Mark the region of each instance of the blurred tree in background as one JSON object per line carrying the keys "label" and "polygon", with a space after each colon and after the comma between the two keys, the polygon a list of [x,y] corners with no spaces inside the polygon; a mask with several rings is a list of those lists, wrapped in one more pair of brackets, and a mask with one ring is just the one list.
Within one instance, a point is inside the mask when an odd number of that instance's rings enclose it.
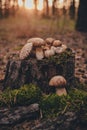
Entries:
{"label": "blurred tree in background", "polygon": [[75,0],[72,0],[70,6],[69,10],[69,14],[71,19],[75,19]]}
{"label": "blurred tree in background", "polygon": [[87,32],[87,0],[80,0],[80,2],[78,12],[78,16],[76,25],[76,29],[79,31]]}
{"label": "blurred tree in background", "polygon": [[1,19],[3,15],[2,14],[2,0],[0,0],[0,17]]}

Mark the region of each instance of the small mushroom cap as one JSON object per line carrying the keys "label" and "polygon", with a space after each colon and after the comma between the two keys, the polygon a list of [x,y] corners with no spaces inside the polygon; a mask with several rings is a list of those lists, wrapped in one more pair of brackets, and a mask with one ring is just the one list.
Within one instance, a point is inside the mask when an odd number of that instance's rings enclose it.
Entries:
{"label": "small mushroom cap", "polygon": [[41,38],[31,38],[26,42],[32,42],[34,47],[39,47],[45,45],[45,41]]}
{"label": "small mushroom cap", "polygon": [[52,77],[50,81],[49,82],[49,86],[62,87],[64,87],[66,84],[66,79],[62,76],[58,75],[60,76],[56,76]]}
{"label": "small mushroom cap", "polygon": [[26,44],[25,44],[21,50],[21,51],[19,56],[21,60],[26,59],[29,55],[31,52],[33,47],[33,43],[28,43]]}
{"label": "small mushroom cap", "polygon": [[62,44],[63,43],[59,40],[55,40],[53,43],[53,46],[58,47],[60,47]]}
{"label": "small mushroom cap", "polygon": [[52,45],[55,39],[50,37],[48,38],[45,39],[45,40],[47,44]]}

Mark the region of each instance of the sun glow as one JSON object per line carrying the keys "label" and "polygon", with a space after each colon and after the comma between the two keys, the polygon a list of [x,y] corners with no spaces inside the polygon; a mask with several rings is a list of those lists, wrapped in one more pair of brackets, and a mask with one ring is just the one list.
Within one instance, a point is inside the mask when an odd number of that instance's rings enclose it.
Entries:
{"label": "sun glow", "polygon": [[[33,0],[25,0],[25,7],[29,9],[34,9],[34,5]],[[43,0],[39,0],[38,3],[37,9],[40,10],[44,9],[43,8]],[[22,0],[18,0],[18,4],[19,6],[23,6],[23,4]],[[49,0],[49,6],[53,5],[52,4],[52,0]]]}
{"label": "sun glow", "polygon": [[[34,5],[33,0],[25,0],[25,6],[24,4],[25,7],[30,9],[34,9]],[[19,6],[23,6],[23,4],[22,0],[18,0],[18,4]]]}
{"label": "sun glow", "polygon": [[[25,8],[32,9],[34,9],[34,4],[33,0],[25,0]],[[38,8],[38,10],[42,10],[43,8],[43,0],[38,0],[37,10]],[[59,0],[57,6],[57,7],[62,8],[64,4],[63,5],[64,0]],[[19,6],[23,6],[23,4],[22,0],[18,0],[18,4]],[[49,6],[52,6],[52,0],[48,0],[49,4]],[[66,3],[66,6],[69,6],[70,4],[70,2],[68,0]],[[78,3],[80,3],[78,1],[80,0],[75,0],[77,4]]]}

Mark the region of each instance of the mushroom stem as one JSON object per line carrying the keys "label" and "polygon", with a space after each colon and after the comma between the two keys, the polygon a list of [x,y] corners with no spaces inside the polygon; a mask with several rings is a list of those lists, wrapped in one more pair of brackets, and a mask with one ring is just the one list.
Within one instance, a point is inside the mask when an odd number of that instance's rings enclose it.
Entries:
{"label": "mushroom stem", "polygon": [[56,94],[59,96],[63,95],[67,95],[67,92],[65,88],[56,88]]}

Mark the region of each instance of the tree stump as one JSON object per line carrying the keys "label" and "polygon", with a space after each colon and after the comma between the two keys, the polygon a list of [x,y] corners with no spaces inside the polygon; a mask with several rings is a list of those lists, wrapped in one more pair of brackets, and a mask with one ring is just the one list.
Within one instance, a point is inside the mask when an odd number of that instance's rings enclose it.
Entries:
{"label": "tree stump", "polygon": [[34,84],[39,86],[43,92],[49,93],[50,92],[49,81],[52,77],[56,75],[60,75],[64,76],[69,84],[70,84],[72,79],[73,79],[74,75],[75,65],[75,56],[71,49],[67,49],[66,51],[61,54],[55,55],[49,58],[45,58],[42,60],[38,60],[35,58],[31,58],[27,60],[14,60],[8,61],[6,69],[6,73],[3,86],[5,90],[5,88],[9,87],[13,89],[19,88],[25,84],[33,83]]}

